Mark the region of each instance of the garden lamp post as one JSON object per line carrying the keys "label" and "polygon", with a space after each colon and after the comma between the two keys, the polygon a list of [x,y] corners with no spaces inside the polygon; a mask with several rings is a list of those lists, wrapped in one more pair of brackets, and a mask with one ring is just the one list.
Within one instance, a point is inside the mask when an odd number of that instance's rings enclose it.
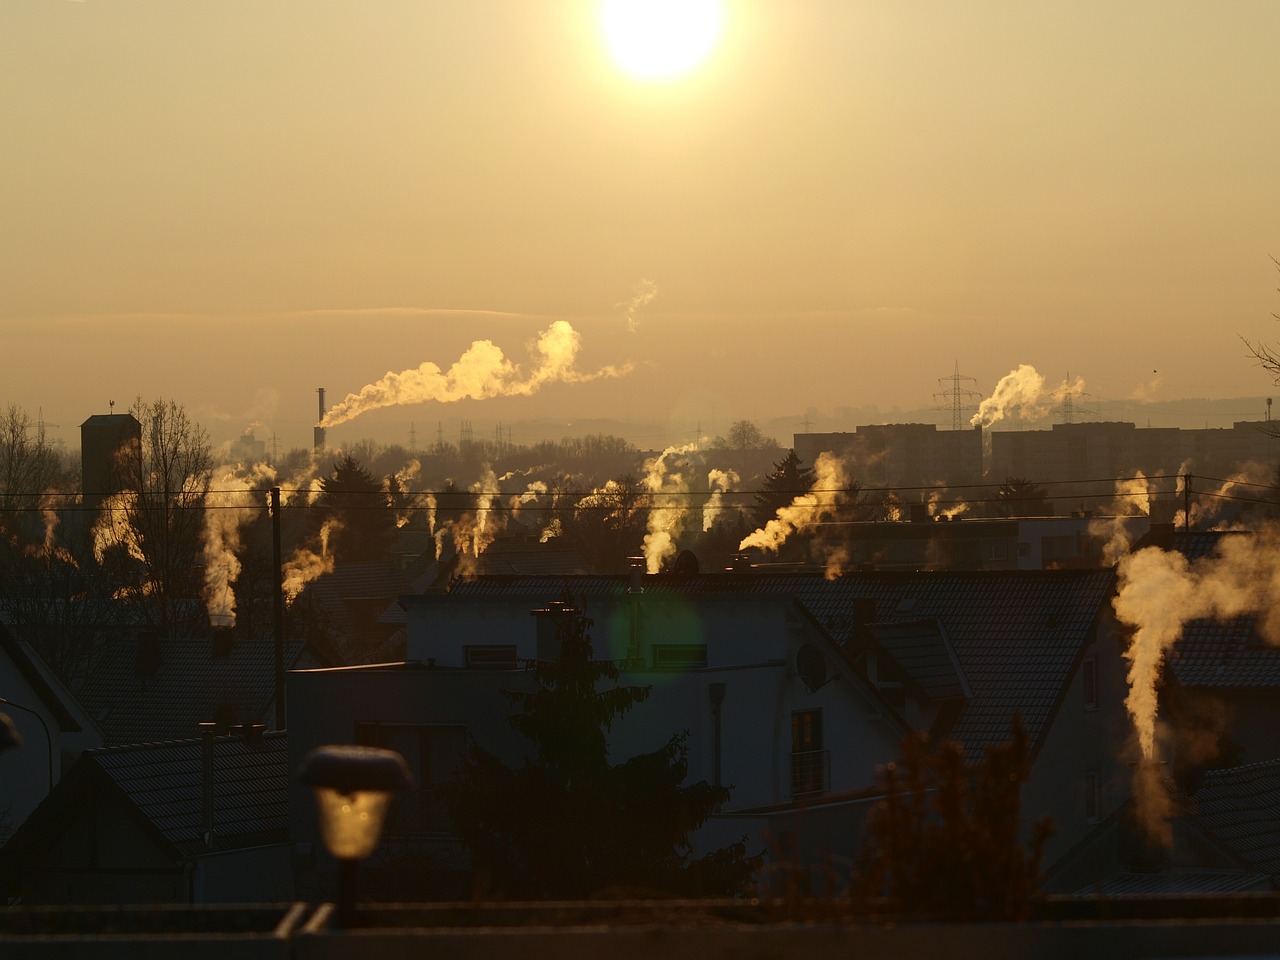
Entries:
{"label": "garden lamp post", "polygon": [[299,781],[313,788],[316,794],[321,835],[326,848],[339,862],[339,883],[336,922],[339,926],[349,926],[354,917],[359,862],[376,850],[392,795],[412,787],[413,779],[402,756],[394,751],[367,746],[334,745],[318,747],[308,754],[298,771]]}

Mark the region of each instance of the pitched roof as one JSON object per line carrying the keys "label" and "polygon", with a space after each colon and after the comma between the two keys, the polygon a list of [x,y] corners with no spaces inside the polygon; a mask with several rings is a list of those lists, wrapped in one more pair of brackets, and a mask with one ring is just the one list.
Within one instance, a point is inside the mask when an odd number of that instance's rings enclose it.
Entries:
{"label": "pitched roof", "polygon": [[4,625],[0,622],[0,648],[9,658],[52,715],[62,732],[79,732],[82,728],[64,698],[70,695],[50,672],[46,673],[47,667],[43,670],[38,656],[28,644],[17,641]]}
{"label": "pitched roof", "polygon": [[1073,892],[1077,896],[1140,896],[1228,894],[1246,891],[1271,889],[1271,878],[1264,874],[1225,870],[1171,870],[1151,873],[1118,873],[1097,884],[1091,884]]}
{"label": "pitched roof", "polygon": [[[141,676],[137,667],[138,649],[135,643],[118,642],[108,645],[81,688],[77,698],[102,730],[105,744],[139,743],[190,736],[199,722],[215,721],[250,723],[264,721],[275,692],[274,644],[269,640],[245,640],[235,643],[226,657],[214,657],[212,643],[209,639],[189,638],[159,640],[160,665],[152,676]],[[295,663],[306,645],[300,640],[285,641],[285,667]]]}
{"label": "pitched roof", "polygon": [[1192,799],[1191,811],[1196,820],[1225,846],[1255,868],[1273,876],[1280,876],[1280,759],[1206,772],[1203,783]]}
{"label": "pitched roof", "polygon": [[288,805],[289,763],[285,733],[266,733],[255,739],[235,735],[212,738],[212,838],[207,844],[204,837],[202,740],[198,738],[88,750],[0,851],[0,875],[10,880],[23,872],[66,832],[68,824],[95,807],[88,797],[117,802],[176,864],[202,854],[285,842],[288,838]]}
{"label": "pitched roof", "polygon": [[213,845],[206,845],[203,836],[202,744],[199,738],[86,751],[82,761],[96,764],[130,804],[152,825],[168,846],[185,858],[212,850],[234,849],[284,841],[288,836],[287,794],[289,779],[287,739],[283,732],[265,733],[256,744],[240,736],[213,737]]}
{"label": "pitched roof", "polygon": [[945,630],[937,619],[928,620],[885,624],[866,624],[865,629],[870,638],[901,667],[911,681],[931,700],[966,699],[973,695]]}
{"label": "pitched roof", "polygon": [[[645,593],[709,596],[737,593],[796,598],[837,641],[849,640],[865,621],[887,624],[933,619],[941,622],[972,693],[949,732],[973,758],[981,757],[984,747],[1008,741],[1012,716],[1019,711],[1035,753],[1099,616],[1112,595],[1114,570],[1090,570],[885,572],[860,572],[829,580],[817,573],[721,573],[690,576],[654,575],[643,578]],[[537,603],[568,596],[589,604],[593,597],[620,597],[628,592],[627,577],[482,577],[457,582],[450,595],[465,601],[513,600]]]}

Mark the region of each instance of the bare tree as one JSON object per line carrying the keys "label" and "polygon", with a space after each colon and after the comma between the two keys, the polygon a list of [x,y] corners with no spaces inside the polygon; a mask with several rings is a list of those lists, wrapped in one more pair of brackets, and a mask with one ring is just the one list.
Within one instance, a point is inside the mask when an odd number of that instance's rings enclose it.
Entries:
{"label": "bare tree", "polygon": [[75,479],[64,458],[46,436],[42,422],[33,422],[22,408],[12,403],[0,417],[0,616],[17,639],[28,642],[61,678],[70,682],[85,669],[95,647],[91,608],[100,584],[81,512],[69,509]]}
{"label": "bare tree", "polygon": [[115,522],[99,523],[100,537],[116,549],[117,570],[133,572],[126,582],[125,594],[135,601],[141,618],[166,636],[199,630],[203,622],[203,607],[199,602],[201,579],[201,552],[205,499],[210,486],[213,465],[211,445],[205,429],[190,418],[184,407],[172,400],[146,401],[139,396],[130,411],[143,427],[140,448],[123,447],[119,454],[118,470],[124,492],[103,507]]}
{"label": "bare tree", "polygon": [[[1276,347],[1270,346],[1260,341],[1253,342],[1241,336],[1243,341],[1259,366],[1263,368],[1271,377],[1274,383],[1280,384],[1280,352]],[[1280,259],[1272,257],[1273,262],[1278,270],[1280,270]],[[1272,426],[1272,431],[1280,436],[1280,426]],[[1280,313],[1273,313],[1273,318],[1280,319]]]}
{"label": "bare tree", "polygon": [[33,422],[28,414],[17,404],[10,404],[0,418],[0,510],[4,511],[6,520],[11,511],[38,511],[48,493],[62,485],[67,478],[61,458],[46,436],[43,423]]}

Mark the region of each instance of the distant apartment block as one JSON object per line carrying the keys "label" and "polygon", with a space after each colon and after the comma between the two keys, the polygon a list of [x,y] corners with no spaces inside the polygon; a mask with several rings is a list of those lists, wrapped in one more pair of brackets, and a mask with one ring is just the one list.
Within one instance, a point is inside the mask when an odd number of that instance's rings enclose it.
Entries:
{"label": "distant apartment block", "polygon": [[[1139,428],[1131,422],[1091,422],[1052,424],[1051,429],[988,431],[984,440],[982,429],[944,430],[933,424],[861,425],[854,432],[794,434],[793,446],[800,459],[811,466],[824,450],[843,456],[853,463],[853,475],[867,487],[905,488],[999,483],[1012,476],[1036,482],[1111,481],[1136,475],[1175,477],[1184,473],[1222,479],[1238,474],[1249,463],[1263,466],[1267,477],[1273,476],[1280,449],[1280,426],[1270,421],[1240,421],[1228,429]],[[1078,491],[1054,490],[1062,496],[1099,492],[1082,488]]]}
{"label": "distant apartment block", "polygon": [[1236,421],[1230,429],[1139,428],[1129,422],[1057,423],[1048,430],[991,432],[988,477],[996,481],[1012,475],[1033,480],[1052,479],[1086,480],[1131,477],[1139,469],[1147,476],[1174,476],[1185,473],[1226,479],[1250,463],[1273,465],[1280,450],[1276,425],[1268,421]]}
{"label": "distant apartment block", "polygon": [[796,453],[806,465],[812,465],[822,452],[831,452],[851,460],[857,466],[853,475],[867,487],[931,487],[945,485],[977,484],[983,482],[983,438],[980,426],[969,430],[941,430],[934,424],[911,424],[858,425],[854,432],[794,434],[793,445]]}

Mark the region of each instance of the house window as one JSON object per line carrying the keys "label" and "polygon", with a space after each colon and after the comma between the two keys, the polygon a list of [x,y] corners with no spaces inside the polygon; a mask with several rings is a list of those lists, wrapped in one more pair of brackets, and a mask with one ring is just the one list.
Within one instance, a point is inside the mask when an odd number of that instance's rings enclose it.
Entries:
{"label": "house window", "polygon": [[356,723],[356,743],[364,745],[376,746],[396,751],[403,756],[414,777],[414,787],[394,798],[386,829],[389,837],[403,837],[446,832],[451,830],[450,814],[439,787],[456,779],[465,757],[467,742],[466,727],[460,725],[400,724],[375,723]]}
{"label": "house window", "polygon": [[680,670],[707,667],[707,644],[653,644],[652,649],[652,660],[654,669],[671,670]]}
{"label": "house window", "polygon": [[1001,541],[996,541],[991,543],[991,559],[994,561],[1007,561],[1009,557],[1007,542]]}
{"label": "house window", "polygon": [[813,709],[791,712],[791,791],[793,797],[822,793],[827,789],[829,776],[829,752],[823,748],[822,709]]}
{"label": "house window", "polygon": [[515,644],[507,645],[464,645],[464,663],[467,668],[498,669],[514,669],[517,665],[517,649]]}
{"label": "house window", "polygon": [[1101,818],[1101,780],[1097,771],[1090,770],[1085,773],[1085,809],[1087,823],[1098,823]]}
{"label": "house window", "polygon": [[1089,657],[1082,661],[1082,685],[1084,706],[1085,710],[1098,710],[1097,679],[1097,658]]}

